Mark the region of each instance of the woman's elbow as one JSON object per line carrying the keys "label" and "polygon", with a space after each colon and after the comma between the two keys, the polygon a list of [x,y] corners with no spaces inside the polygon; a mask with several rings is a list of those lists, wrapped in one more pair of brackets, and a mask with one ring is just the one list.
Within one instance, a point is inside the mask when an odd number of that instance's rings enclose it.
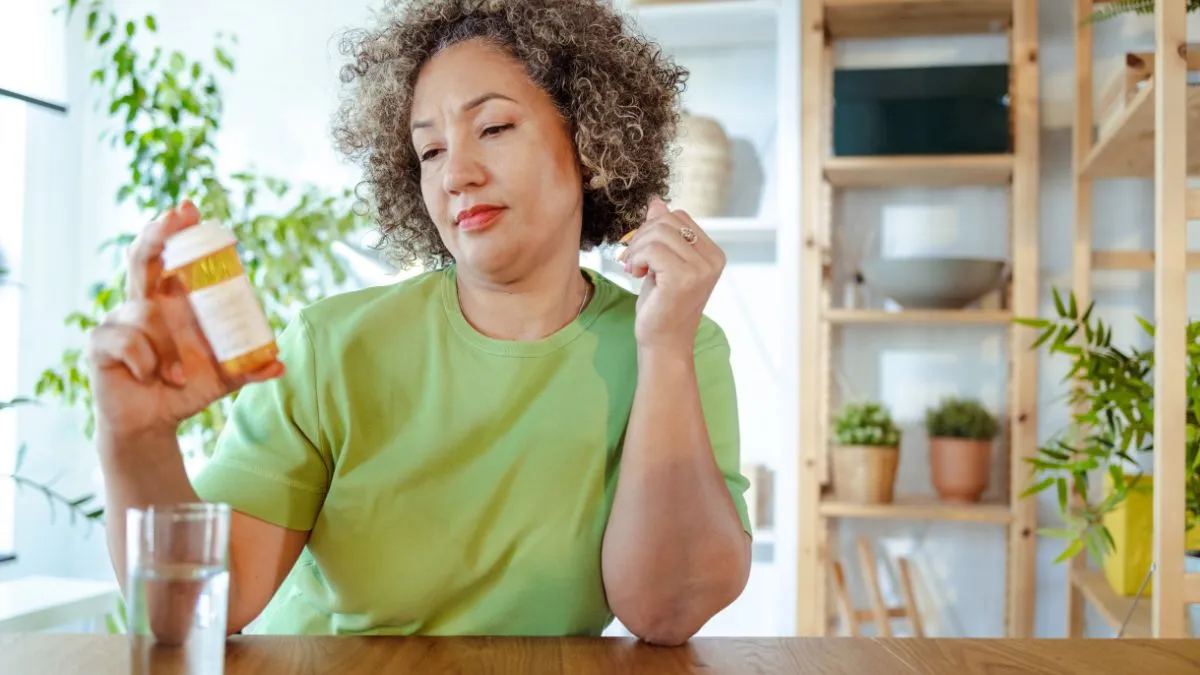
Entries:
{"label": "woman's elbow", "polygon": [[644,642],[664,646],[678,646],[686,643],[719,612],[734,602],[741,594],[747,582],[747,576],[739,571],[725,576],[722,583],[710,585],[707,589],[696,591],[674,606],[654,607],[641,606],[617,613],[617,617],[628,630]]}
{"label": "woman's elbow", "polygon": [[689,641],[707,621],[710,616],[701,621],[697,621],[683,616],[671,616],[621,619],[626,628],[639,639],[649,644],[667,647],[681,646]]}

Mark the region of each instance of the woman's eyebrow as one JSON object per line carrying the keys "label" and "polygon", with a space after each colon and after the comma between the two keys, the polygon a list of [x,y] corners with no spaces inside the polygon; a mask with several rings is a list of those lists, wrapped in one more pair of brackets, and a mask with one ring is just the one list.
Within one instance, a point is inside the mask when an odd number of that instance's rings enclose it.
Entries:
{"label": "woman's eyebrow", "polygon": [[[462,106],[461,110],[465,112],[477,107],[490,100],[497,99],[505,100],[516,103],[515,99],[496,92],[488,92],[470,100]],[[411,128],[412,131],[422,128],[427,128],[432,126],[432,121],[428,120],[417,120],[412,123]]]}

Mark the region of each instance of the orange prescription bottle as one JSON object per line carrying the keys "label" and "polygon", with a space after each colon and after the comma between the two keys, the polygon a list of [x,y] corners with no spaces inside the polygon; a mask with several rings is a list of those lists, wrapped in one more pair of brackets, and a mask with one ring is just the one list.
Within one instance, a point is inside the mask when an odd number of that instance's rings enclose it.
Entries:
{"label": "orange prescription bottle", "polygon": [[214,220],[208,220],[178,232],[166,242],[163,255],[164,273],[178,277],[188,292],[189,301],[203,333],[226,375],[235,376],[255,371],[271,363],[277,357],[278,349],[274,335],[244,269],[237,250],[237,241],[232,232]]}

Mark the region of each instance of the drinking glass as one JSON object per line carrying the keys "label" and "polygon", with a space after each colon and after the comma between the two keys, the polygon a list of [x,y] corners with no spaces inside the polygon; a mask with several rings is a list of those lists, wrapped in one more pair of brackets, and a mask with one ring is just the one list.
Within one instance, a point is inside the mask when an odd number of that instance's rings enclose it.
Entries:
{"label": "drinking glass", "polygon": [[189,503],[132,509],[127,512],[127,604],[132,670],[133,675],[159,675],[163,673],[186,675],[223,675],[229,583],[228,551],[230,511],[227,504]]}

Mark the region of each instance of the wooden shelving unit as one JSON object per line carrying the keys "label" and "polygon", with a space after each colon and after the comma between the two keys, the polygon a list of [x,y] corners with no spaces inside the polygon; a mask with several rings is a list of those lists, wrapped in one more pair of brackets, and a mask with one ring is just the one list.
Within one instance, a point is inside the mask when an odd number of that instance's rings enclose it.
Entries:
{"label": "wooden shelving unit", "polygon": [[1073,592],[1078,593],[1093,606],[1113,631],[1118,631],[1124,626],[1123,636],[1135,639],[1152,637],[1151,605],[1147,597],[1135,603],[1133,597],[1122,596],[1115,593],[1102,572],[1094,569],[1086,569],[1073,573],[1070,577]]}
{"label": "wooden shelving unit", "polygon": [[918,35],[950,35],[994,32],[1008,29],[1012,15],[1012,0],[825,0],[825,20],[830,34],[834,39],[861,38],[898,37]]}
{"label": "wooden shelving unit", "polygon": [[961,505],[945,504],[928,495],[898,495],[891,504],[867,504],[840,502],[834,499],[823,500],[819,507],[820,514],[827,518],[858,518],[951,521],[1000,524],[1006,524],[1012,521],[1013,516],[1007,503],[983,503]]}
{"label": "wooden shelving unit", "polygon": [[[939,503],[934,496],[900,495],[890,504],[865,505],[836,502],[827,496],[832,332],[853,325],[937,324],[994,325],[1009,336],[1008,460],[1012,476],[1027,474],[1025,458],[1037,455],[1037,354],[1030,349],[1034,335],[1011,322],[1012,316],[1036,316],[1038,309],[1038,165],[1039,149],[1037,0],[806,0],[801,3],[802,212],[801,431],[800,435],[796,625],[798,635],[817,636],[827,634],[830,590],[826,560],[834,521],[852,518],[952,521],[1007,528],[1005,633],[1011,637],[1032,637],[1034,624],[1036,501],[1018,498],[1020,490],[1009,488],[1000,503],[957,505]],[[1009,193],[1012,244],[1011,281],[1005,310],[925,311],[845,310],[832,306],[829,284],[833,258],[833,191],[842,189],[965,185],[1005,186]],[[904,157],[832,157],[831,127],[833,43],[840,39],[962,34],[1005,33],[1010,42],[1013,154],[997,155]]]}
{"label": "wooden shelving unit", "polygon": [[[1102,93],[1100,116],[1094,104],[1093,26],[1084,20],[1105,0],[1074,0],[1076,85],[1073,148],[1075,203],[1073,289],[1080,307],[1092,303],[1092,271],[1106,269],[1152,271],[1155,285],[1155,349],[1159,362],[1186,362],[1187,270],[1200,268],[1200,256],[1187,250],[1187,220],[1200,218],[1200,191],[1187,190],[1187,178],[1200,175],[1200,88],[1188,86],[1187,71],[1200,69],[1200,53],[1187,53],[1186,8],[1183,2],[1157,2],[1155,20],[1155,51],[1127,61],[1126,67]],[[1186,368],[1155,368],[1154,486],[1153,597],[1141,599],[1124,634],[1128,637],[1186,638],[1186,604],[1200,601],[1200,574],[1184,573],[1185,509]],[[1155,199],[1155,246],[1153,251],[1093,251],[1093,190],[1096,180],[1138,177],[1153,180]],[[1115,630],[1124,621],[1135,598],[1116,595],[1100,571],[1086,568],[1087,558],[1080,554],[1069,562],[1068,636],[1084,637],[1085,603],[1091,604]]]}
{"label": "wooden shelving unit", "polygon": [[830,308],[824,312],[824,319],[831,324],[838,325],[863,324],[966,324],[981,325],[1010,323],[1012,316],[1010,312],[1002,310],[975,310],[967,311],[945,310],[912,310],[900,311],[841,309]]}
{"label": "wooden shelving unit", "polygon": [[836,188],[878,188],[911,186],[1006,185],[1011,181],[1013,169],[1013,157],[1009,155],[965,155],[957,156],[829,157],[824,166],[825,179]]}

